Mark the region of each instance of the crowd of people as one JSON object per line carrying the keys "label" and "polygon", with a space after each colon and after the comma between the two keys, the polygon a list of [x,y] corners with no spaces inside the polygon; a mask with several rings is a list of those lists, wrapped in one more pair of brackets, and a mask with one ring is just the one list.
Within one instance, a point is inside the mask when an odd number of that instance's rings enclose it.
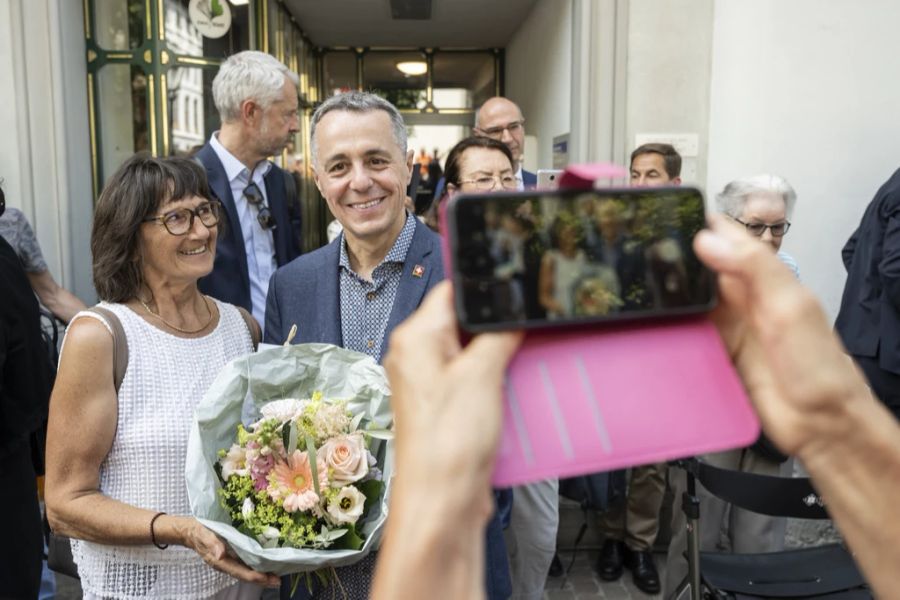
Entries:
{"label": "crowd of people", "polygon": [[[523,169],[525,118],[514,101],[496,96],[478,108],[473,133],[449,151],[433,204],[417,216],[407,192],[415,161],[401,112],[376,94],[346,91],[322,102],[310,120],[311,161],[315,183],[341,229],[334,242],[304,255],[291,232],[286,174],[267,158],[282,151],[299,128],[296,75],[270,55],[249,51],[225,59],[212,85],[221,124],[194,159],[133,156],[109,179],[96,205],[91,240],[94,285],[101,304],[91,309],[54,282],[22,213],[9,209],[0,219],[0,264],[8,291],[0,299],[0,459],[0,504],[22,543],[0,550],[0,578],[11,597],[35,598],[40,577],[41,531],[32,451],[48,413],[49,369],[40,338],[38,300],[68,325],[49,405],[46,450],[46,513],[54,532],[70,537],[84,597],[250,599],[280,585],[282,598],[541,598],[556,551],[560,483],[552,478],[507,490],[491,490],[489,477],[500,433],[502,376],[522,337],[515,332],[480,335],[464,349],[460,344],[438,233],[442,203],[458,193],[532,189],[537,177]],[[698,258],[719,277],[720,301],[714,319],[763,422],[764,435],[753,446],[703,457],[711,463],[754,473],[789,473],[794,457],[809,471],[875,591],[894,590],[897,528],[891,500],[900,487],[900,429],[883,405],[898,415],[900,378],[900,170],[877,194],[843,253],[849,276],[836,328],[860,370],[847,357],[814,296],[799,284],[797,263],[781,249],[798,195],[784,179],[773,174],[735,179],[715,197],[720,215],[693,241]],[[327,342],[369,355],[388,369],[396,419],[397,471],[384,545],[358,563],[337,570],[337,581],[298,587],[243,565],[216,535],[191,516],[184,479],[184,458],[194,407],[223,365],[263,342],[278,343]],[[512,285],[508,303],[523,315],[553,318],[585,310],[574,274],[589,262],[617,265],[603,280],[603,311],[625,303],[637,265],[671,249],[637,246],[622,236],[623,207],[600,201],[548,220],[527,211],[489,213],[491,260]],[[628,569],[641,591],[671,593],[683,574],[684,516],[676,508],[664,587],[653,557],[665,488],[682,489],[683,474],[658,464],[632,467],[623,501],[598,517],[603,544],[595,568],[602,579],[613,582]],[[701,490],[703,550],[721,545],[723,530],[733,551],[772,551],[784,546],[784,522],[728,508]],[[646,144],[631,154],[630,179],[633,186],[680,186],[681,157],[670,144]]]}

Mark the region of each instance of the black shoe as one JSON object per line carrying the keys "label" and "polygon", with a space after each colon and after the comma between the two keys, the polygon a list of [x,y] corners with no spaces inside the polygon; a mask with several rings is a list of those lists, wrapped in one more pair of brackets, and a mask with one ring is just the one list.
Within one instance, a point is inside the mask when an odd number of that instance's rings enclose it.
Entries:
{"label": "black shoe", "polygon": [[613,581],[619,579],[623,572],[624,553],[625,547],[622,541],[607,539],[602,546],[596,566],[596,570],[600,578],[605,581]]}
{"label": "black shoe", "polygon": [[660,578],[651,552],[647,551],[634,551],[628,548],[625,553],[625,566],[632,571],[633,580],[636,586],[642,591],[648,594],[654,594],[660,592]]}
{"label": "black shoe", "polygon": [[562,576],[564,573],[564,568],[558,555],[559,554],[554,554],[553,558],[548,571],[548,576],[554,578]]}

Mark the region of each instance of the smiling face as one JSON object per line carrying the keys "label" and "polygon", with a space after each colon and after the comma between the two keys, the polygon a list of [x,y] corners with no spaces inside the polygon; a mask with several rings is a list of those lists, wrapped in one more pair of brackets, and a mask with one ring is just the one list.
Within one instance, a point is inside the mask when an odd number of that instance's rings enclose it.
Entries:
{"label": "smiling face", "polygon": [[[211,272],[213,267],[218,230],[218,226],[206,227],[195,215],[193,225],[186,234],[178,236],[170,234],[162,223],[158,221],[144,222],[141,227],[139,247],[144,281],[148,283],[162,281],[174,283],[192,283]],[[192,196],[178,200],[166,202],[154,213],[159,216],[164,216],[179,208],[195,209],[209,200],[200,196]]]}
{"label": "smiling face", "polygon": [[[743,210],[740,217],[740,221],[748,225],[757,224],[774,225],[787,222],[786,207],[783,197],[779,194],[772,192],[760,192],[747,195]],[[772,235],[771,231],[768,227],[759,238],[762,242],[769,244],[776,252],[780,249],[783,239]]]}
{"label": "smiling face", "polygon": [[406,218],[405,207],[406,189],[410,180],[413,158],[411,151],[404,155],[394,135],[389,114],[378,109],[365,112],[333,110],[323,116],[316,127],[314,173],[316,183],[334,216],[343,226],[346,239],[352,246],[357,240],[375,246],[392,244],[402,229]]}

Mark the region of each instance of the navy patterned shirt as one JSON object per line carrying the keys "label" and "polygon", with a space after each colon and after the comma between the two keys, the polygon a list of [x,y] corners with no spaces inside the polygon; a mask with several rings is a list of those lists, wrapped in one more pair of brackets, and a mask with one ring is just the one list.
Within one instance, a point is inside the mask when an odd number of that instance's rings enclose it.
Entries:
{"label": "navy patterned shirt", "polygon": [[372,281],[367,281],[354,272],[351,268],[345,240],[342,233],[339,267],[341,328],[344,348],[367,354],[380,363],[381,359],[381,348],[403,271],[403,267],[415,230],[416,218],[408,213],[403,229],[384,259],[372,272]]}

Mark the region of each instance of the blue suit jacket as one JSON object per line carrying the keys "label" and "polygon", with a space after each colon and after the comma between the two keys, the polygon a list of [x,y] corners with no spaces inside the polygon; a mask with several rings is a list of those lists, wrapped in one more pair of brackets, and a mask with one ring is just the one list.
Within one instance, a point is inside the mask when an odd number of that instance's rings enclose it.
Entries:
{"label": "blue suit jacket", "polygon": [[[276,271],[270,281],[266,309],[265,342],[277,344],[283,343],[294,323],[298,326],[298,332],[292,343],[320,342],[343,346],[340,316],[339,262],[342,235],[330,244],[300,257]],[[417,309],[426,293],[444,278],[440,238],[417,219],[416,227],[408,252],[383,342],[381,355],[385,356],[390,332]],[[487,597],[492,600],[502,600],[512,595],[508,561],[499,517],[496,511],[486,531],[486,583]],[[293,599],[309,598],[304,585],[299,585]],[[417,264],[425,268],[423,277],[414,277],[411,272]]]}
{"label": "blue suit jacket", "polygon": [[[270,282],[266,310],[265,342],[283,344],[293,324],[297,324],[298,332],[293,343],[318,342],[343,346],[340,316],[339,267],[341,235],[329,245],[304,255],[276,271]],[[417,220],[381,349],[384,356],[390,331],[417,309],[426,292],[444,279],[443,265],[439,237]],[[423,277],[414,277],[411,272],[417,264],[425,268]]]}
{"label": "blue suit jacket", "polygon": [[[195,156],[206,169],[211,192],[223,205],[225,218],[220,220],[220,227],[213,272],[199,280],[199,287],[201,291],[217,299],[251,310],[250,283],[246,252],[240,222],[228,179],[222,164],[212,147],[207,143]],[[274,164],[264,179],[268,206],[277,223],[273,233],[276,263],[280,267],[299,255],[299,250],[295,247],[290,229],[291,225],[287,207],[284,174],[281,169]]]}
{"label": "blue suit jacket", "polygon": [[879,190],[866,210],[857,229],[842,250],[847,276],[840,309],[835,326],[850,354],[855,356],[877,358],[879,367],[884,371],[900,376],[900,169]]}
{"label": "blue suit jacket", "polygon": [[537,177],[535,173],[527,171],[523,169],[522,173],[523,177],[523,185],[526,190],[536,187],[537,183]]}

